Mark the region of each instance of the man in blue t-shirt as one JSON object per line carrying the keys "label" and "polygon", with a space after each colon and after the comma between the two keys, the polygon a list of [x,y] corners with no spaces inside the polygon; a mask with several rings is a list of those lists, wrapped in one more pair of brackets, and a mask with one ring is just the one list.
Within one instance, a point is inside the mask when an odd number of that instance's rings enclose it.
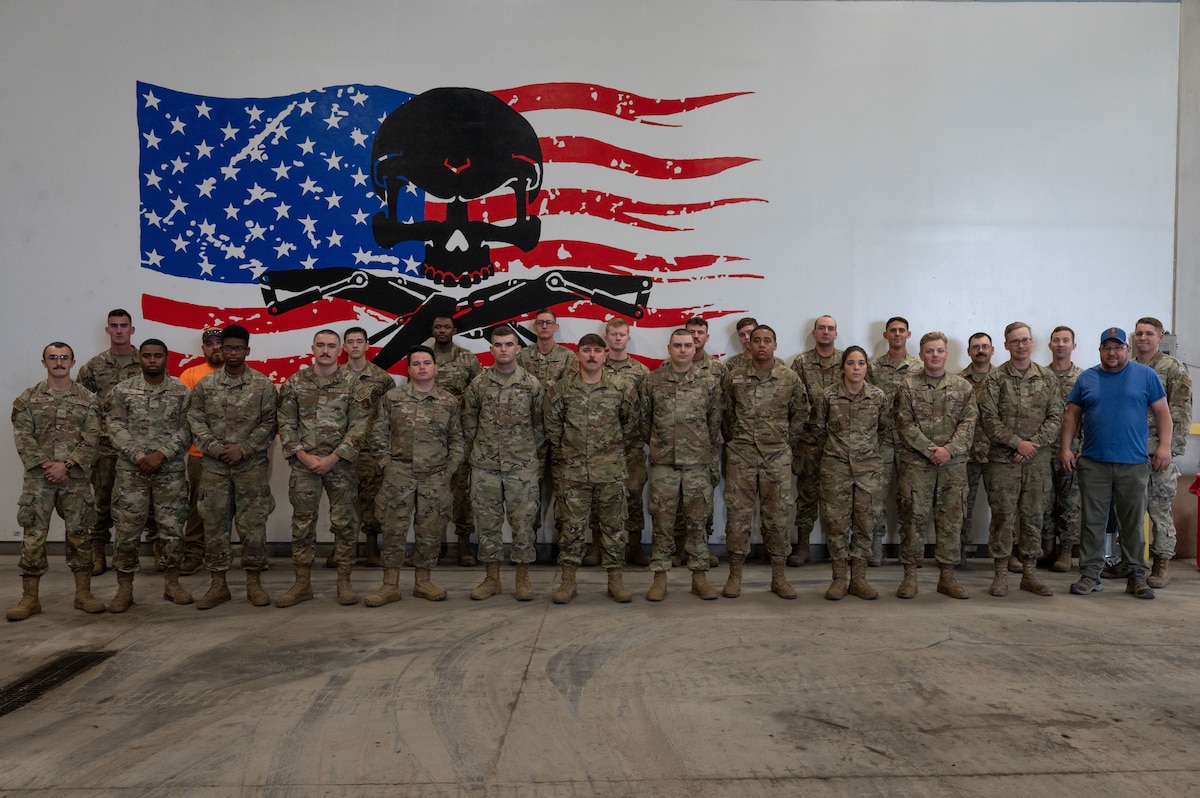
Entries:
{"label": "man in blue t-shirt", "polygon": [[[1145,545],[1142,520],[1146,507],[1146,488],[1150,469],[1161,472],[1171,464],[1170,438],[1171,418],[1163,385],[1153,369],[1129,360],[1130,349],[1125,331],[1112,326],[1102,333],[1100,346],[1101,364],[1081,372],[1069,396],[1060,434],[1061,463],[1068,472],[1077,470],[1081,502],[1080,579],[1070,587],[1071,593],[1083,595],[1101,590],[1100,578],[1107,521],[1110,503],[1116,510],[1122,559],[1129,569],[1126,592],[1143,599],[1154,599],[1154,591],[1146,582]],[[1147,407],[1151,412],[1159,430],[1165,430],[1152,456],[1148,458]],[[1072,454],[1070,445],[1082,420],[1084,446],[1078,455]]]}

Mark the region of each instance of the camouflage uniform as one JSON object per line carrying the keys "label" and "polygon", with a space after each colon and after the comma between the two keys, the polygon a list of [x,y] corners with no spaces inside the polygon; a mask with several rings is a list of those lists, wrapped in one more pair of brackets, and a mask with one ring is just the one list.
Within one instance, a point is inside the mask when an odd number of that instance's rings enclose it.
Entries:
{"label": "camouflage uniform", "polygon": [[[1168,404],[1173,426],[1171,445],[1172,463],[1162,472],[1150,471],[1147,496],[1147,512],[1150,517],[1152,532],[1150,551],[1152,558],[1174,558],[1176,543],[1176,532],[1172,509],[1180,472],[1173,459],[1184,455],[1192,417],[1192,386],[1189,373],[1184,363],[1169,355],[1159,352],[1147,365],[1154,369],[1166,390]],[[1152,412],[1148,415],[1149,433],[1148,451],[1152,457],[1160,441]]]}
{"label": "camouflage uniform", "polygon": [[414,527],[413,566],[429,570],[438,563],[442,539],[450,519],[451,497],[451,478],[464,460],[465,448],[458,400],[446,390],[435,386],[426,394],[416,390],[410,382],[388,390],[381,400],[373,427],[372,446],[382,467],[384,488],[377,495],[375,512],[382,522],[383,539],[381,562],[385,568],[399,568],[403,562],[409,523]]}
{"label": "camouflage uniform", "polygon": [[[328,495],[330,528],[335,541],[334,554],[339,567],[353,564],[358,532],[356,461],[368,437],[371,414],[370,389],[365,387],[348,370],[340,368],[327,377],[318,376],[313,368],[302,369],[288,379],[280,390],[279,411],[279,432],[282,451],[290,464],[289,499],[293,509],[291,527],[293,566],[310,568],[315,556],[316,525],[322,489]],[[314,474],[296,458],[298,450],[320,457],[336,454],[339,459],[330,471],[323,475]]]}
{"label": "camouflage uniform", "polygon": [[[966,465],[978,416],[972,384],[952,373],[930,378],[918,367],[897,387],[895,405],[895,437],[899,443],[896,452],[898,475],[897,505],[902,529],[901,562],[907,566],[915,566],[924,556],[924,534],[932,516],[935,530],[935,558],[940,565],[954,565],[960,561],[960,533],[966,493]],[[946,447],[952,459],[939,467],[931,464],[929,446]]]}
{"label": "camouflage uniform", "polygon": [[[113,566],[119,573],[137,572],[139,539],[148,519],[153,515],[162,547],[164,564],[167,570],[178,569],[182,558],[183,536],[188,513],[188,489],[186,477],[186,462],[191,436],[186,417],[188,388],[168,375],[157,385],[151,385],[140,375],[118,384],[111,392],[108,425],[111,441],[118,455],[113,508],[116,524]],[[143,474],[137,466],[138,459],[158,451],[164,456],[160,469],[154,474]]]}
{"label": "camouflage uniform", "polygon": [[810,424],[820,433],[824,448],[820,463],[820,506],[831,560],[866,559],[870,556],[871,534],[884,510],[883,462],[880,454],[881,442],[892,435],[893,412],[883,391],[869,383],[856,395],[848,394],[844,381],[840,380],[824,390],[814,403]]}
{"label": "camouflage uniform", "polygon": [[107,432],[107,419],[111,411],[110,395],[113,388],[120,382],[141,374],[141,368],[137,350],[125,355],[115,355],[108,351],[99,353],[82,366],[78,373],[78,382],[96,395],[100,422],[100,437],[97,444],[94,467],[90,464],[90,477],[94,495],[94,522],[92,536],[103,545],[110,541],[109,530],[113,527],[112,496],[115,479],[117,456]]}
{"label": "camouflage uniform", "polygon": [[[65,544],[68,567],[74,572],[90,572],[93,541],[89,533],[94,520],[91,489],[88,480],[89,470],[94,462],[100,424],[96,400],[92,393],[76,382],[64,391],[54,391],[45,380],[19,394],[14,402],[11,417],[16,448],[25,472],[17,509],[17,522],[24,529],[19,568],[24,576],[42,576],[49,570],[45,546],[52,514],[56,511],[65,523]],[[46,480],[41,464],[47,461],[61,462],[68,460],[76,463],[68,472],[68,485],[54,486]]]}
{"label": "camouflage uniform", "polygon": [[[276,433],[277,419],[277,394],[274,386],[266,376],[246,366],[240,375],[231,375],[223,368],[201,379],[193,390],[186,412],[194,443],[203,453],[199,506],[205,529],[205,569],[215,572],[226,572],[231,566],[231,525],[236,523],[243,550],[241,565],[247,571],[262,571],[267,565],[265,549],[266,521],[275,506],[269,483],[268,449]],[[237,445],[243,456],[237,464],[229,465],[218,459],[223,445]]]}
{"label": "camouflage uniform", "polygon": [[[813,424],[811,419],[804,425],[790,470],[797,476],[796,499],[795,532],[798,540],[808,540],[818,519],[818,503],[822,453],[824,448],[823,432]],[[826,389],[840,382],[842,350],[835,349],[829,357],[822,357],[814,347],[794,358],[791,367],[801,378],[813,406]]]}
{"label": "camouflage uniform", "polygon": [[[544,355],[533,345],[521,348],[517,358],[517,364],[540,382],[544,393],[548,391],[552,385],[564,376],[570,368],[577,368],[577,356],[572,350],[556,343],[549,353]],[[533,520],[533,529],[535,536],[542,526],[542,499],[549,501],[553,492],[554,480],[553,471],[550,467],[549,443],[544,440],[538,451],[538,492],[539,498],[537,512]],[[561,525],[561,519],[555,517],[556,537]]]}
{"label": "camouflage uniform", "polygon": [[[726,364],[716,359],[709,352],[705,352],[693,361],[693,367],[712,375],[715,379],[716,385],[719,387],[728,370]],[[709,470],[709,477],[713,490],[719,485],[721,477],[721,466],[725,453],[721,451],[713,460]],[[678,509],[674,527],[674,534],[676,538],[686,538],[686,526],[684,508],[681,503]],[[714,530],[713,511],[710,507],[705,524],[705,541],[711,540]],[[664,361],[659,367],[663,369],[670,369],[670,361]]]}
{"label": "camouflage uniform", "polygon": [[693,571],[707,571],[709,567],[707,536],[704,527],[706,517],[711,517],[713,497],[712,473],[720,440],[721,403],[719,384],[711,371],[692,366],[686,373],[676,373],[668,362],[648,376],[643,386],[643,429],[649,443],[649,506],[653,528],[653,549],[651,571],[669,571],[674,544],[673,537],[677,513],[684,515],[688,568]]}
{"label": "camouflage uniform", "polygon": [[539,452],[544,443],[541,382],[518,366],[512,374],[506,376],[489,367],[469,385],[462,402],[462,423],[471,471],[471,503],[475,511],[479,537],[478,560],[484,563],[499,562],[503,556],[502,528],[505,512],[512,532],[511,561],[518,565],[528,565],[536,559],[534,525],[539,509],[538,477],[539,471]]}
{"label": "camouflage uniform", "polygon": [[584,382],[581,372],[569,372],[549,389],[544,400],[544,430],[550,446],[556,483],[557,517],[562,519],[562,532],[559,543],[559,564],[581,565],[584,552],[586,530],[594,506],[604,569],[620,569],[625,559],[626,484],[626,441],[639,438],[635,431],[642,423],[633,385],[602,370],[600,381],[594,385]]}
{"label": "camouflage uniform", "polygon": [[[981,425],[977,423],[975,429],[973,440],[967,463],[967,491],[964,514],[959,543],[964,547],[969,544],[973,526],[973,513],[977,498],[979,486],[987,462],[989,443]],[[978,407],[980,388],[985,382],[989,372],[978,373],[968,366],[959,374],[974,386],[976,403]]]}
{"label": "camouflage uniform", "polygon": [[809,399],[799,376],[781,363],[762,372],[750,363],[727,373],[722,383],[722,431],[726,452],[724,498],[727,510],[726,545],[728,553],[745,556],[750,553],[750,533],[757,499],[761,504],[761,532],[768,554],[773,558],[786,557],[790,549],[788,538],[794,526],[795,500],[791,475],[792,456],[803,429],[809,420]]}
{"label": "camouflage uniform", "polygon": [[[634,534],[640,543],[645,526],[645,510],[643,496],[647,478],[646,442],[640,424],[634,424],[627,432],[625,448],[625,498],[627,514],[624,527],[632,541]],[[642,386],[650,371],[644,364],[632,357],[628,357],[623,360],[606,359],[604,373],[615,379],[624,380],[640,398]],[[598,529],[593,524],[593,535]]]}
{"label": "camouflage uniform", "polygon": [[[1053,440],[1059,435],[1064,409],[1057,378],[1048,368],[1032,362],[1023,374],[1009,361],[991,371],[981,391],[979,401],[979,420],[989,441],[988,463],[984,473],[984,482],[992,515],[989,531],[989,553],[993,559],[1009,557],[1015,541],[1022,560],[1035,560],[1041,556],[1041,527],[1051,480],[1050,458]],[[1025,463],[1012,462],[1017,446],[1024,439],[1040,447],[1033,458]]]}
{"label": "camouflage uniform", "polygon": [[[354,462],[358,484],[357,508],[363,534],[367,536],[378,534],[381,530],[381,525],[375,511],[376,499],[383,481],[383,472],[370,445],[370,440],[364,438],[364,447]],[[360,389],[365,389],[371,410],[371,418],[374,419],[379,401],[387,392],[396,386],[396,382],[388,372],[368,361],[362,371],[355,372],[347,363],[342,366],[358,383]]]}
{"label": "camouflage uniform", "polygon": [[[1061,547],[1070,547],[1079,543],[1080,533],[1080,498],[1076,471],[1067,472],[1062,466],[1060,459],[1060,438],[1056,435],[1051,446],[1051,489],[1046,501],[1041,530],[1043,552],[1053,550],[1055,538]],[[1082,369],[1073,365],[1063,371],[1050,369],[1057,379],[1060,390],[1060,397],[1065,401]],[[1071,451],[1077,455],[1082,449],[1082,425],[1071,445]]]}
{"label": "camouflage uniform", "polygon": [[[906,353],[905,358],[898,364],[893,363],[888,354],[884,354],[869,362],[868,367],[867,381],[884,391],[888,406],[894,408],[897,388],[909,374],[923,373],[923,364],[919,359]],[[892,434],[881,442],[880,453],[883,464],[882,481],[885,501],[893,483],[897,462],[896,452],[899,442],[899,429],[894,427]],[[888,537],[886,509],[872,532],[872,551],[871,564],[878,564],[882,555],[882,543]],[[899,503],[901,493],[897,482],[897,512],[899,516]]]}
{"label": "camouflage uniform", "polygon": [[[198,508],[203,454],[193,443],[189,448],[189,455],[186,460],[186,473],[188,485],[188,502],[189,510],[184,533],[184,550],[185,558],[191,552],[202,561],[204,552],[204,524]],[[210,366],[206,360],[189,368],[180,373],[179,381],[190,390],[204,377],[221,368]]]}
{"label": "camouflage uniform", "polygon": [[[460,401],[471,381],[483,371],[477,356],[453,343],[449,352],[440,352],[434,347],[435,360],[437,367],[436,385],[449,393]],[[451,512],[456,534],[460,536],[468,536],[475,530],[469,498],[470,467],[464,458],[463,464],[454,472],[451,481],[452,503]]]}

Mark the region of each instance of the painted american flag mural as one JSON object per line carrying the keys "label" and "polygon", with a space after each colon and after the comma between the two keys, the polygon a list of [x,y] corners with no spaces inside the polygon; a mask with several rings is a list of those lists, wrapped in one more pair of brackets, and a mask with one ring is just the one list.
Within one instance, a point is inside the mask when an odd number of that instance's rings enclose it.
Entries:
{"label": "painted american flag mural", "polygon": [[[523,195],[498,190],[467,198],[463,227],[488,226],[488,267],[460,280],[431,268],[431,235],[453,250],[455,237],[427,232],[461,218],[452,199],[425,191],[419,179],[403,182],[388,201],[374,142],[385,121],[440,91],[469,100],[477,90],[441,89],[418,95],[378,86],[344,85],[270,98],[222,98],[183,93],[148,83],[138,83],[140,266],[169,277],[142,295],[142,318],[192,334],[207,326],[239,323],[251,330],[254,353],[270,353],[251,364],[281,382],[309,361],[307,348],[296,343],[312,330],[361,324],[369,331],[376,361],[400,374],[406,348],[427,338],[430,315],[454,315],[460,333],[476,337],[493,324],[526,320],[547,305],[563,317],[601,321],[621,315],[643,330],[670,330],[694,315],[714,318],[744,311],[722,303],[721,280],[761,279],[736,252],[690,252],[681,233],[703,226],[706,210],[766,200],[759,198],[714,196],[714,177],[756,160],[744,152],[685,159],[645,146],[646,136],[690,123],[688,113],[707,106],[734,110],[739,92],[680,99],[650,98],[593,84],[549,83],[487,92],[536,131],[538,185],[523,213]],[[711,281],[704,304],[683,302],[673,286]],[[523,215],[537,218],[535,238],[518,242],[503,229],[519,224]],[[446,176],[478,172],[484,164],[445,158]],[[663,201],[663,186],[680,186],[679,201]],[[216,284],[235,286],[242,301],[231,307],[228,289],[214,290]],[[622,130],[638,127],[637,145],[623,139]],[[437,140],[441,128],[435,124],[423,136]],[[187,354],[175,356],[174,369],[190,360]],[[590,124],[606,135],[587,135]]]}

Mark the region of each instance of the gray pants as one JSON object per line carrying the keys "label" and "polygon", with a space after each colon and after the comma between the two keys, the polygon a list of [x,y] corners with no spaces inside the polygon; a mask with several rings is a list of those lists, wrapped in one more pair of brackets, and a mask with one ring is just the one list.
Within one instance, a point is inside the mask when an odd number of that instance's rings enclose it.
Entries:
{"label": "gray pants", "polygon": [[1130,568],[1147,569],[1143,518],[1146,508],[1146,489],[1150,468],[1149,463],[1133,464],[1105,463],[1080,456],[1077,466],[1081,505],[1080,575],[1098,578],[1104,562],[1105,539],[1110,502],[1116,511],[1122,561]]}

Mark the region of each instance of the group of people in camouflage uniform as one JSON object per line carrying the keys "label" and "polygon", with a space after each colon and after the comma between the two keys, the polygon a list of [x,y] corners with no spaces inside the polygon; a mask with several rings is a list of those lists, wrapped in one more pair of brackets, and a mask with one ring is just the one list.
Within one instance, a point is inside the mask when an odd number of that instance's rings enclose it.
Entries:
{"label": "group of people in camouflage uniform", "polygon": [[[775,595],[796,598],[783,569],[810,560],[809,538],[819,515],[824,525],[833,577],[825,598],[877,598],[865,569],[881,563],[887,532],[885,502],[894,479],[903,577],[896,596],[914,597],[927,526],[934,525],[939,594],[967,598],[952,569],[962,561],[980,477],[991,509],[988,549],[996,568],[989,594],[1005,596],[1009,567],[1022,573],[1020,588],[1051,596],[1034,569],[1045,551],[1054,570],[1067,571],[1079,534],[1078,491],[1071,466],[1080,436],[1060,441],[1064,404],[1080,371],[1071,362],[1075,333],[1063,326],[1051,333],[1052,366],[1033,364],[1030,325],[1015,321],[1004,330],[1009,361],[993,369],[991,336],[979,332],[969,338],[970,365],[960,375],[946,374],[948,337],[935,331],[921,337],[917,359],[908,354],[909,322],[896,316],[884,325],[888,352],[872,360],[861,346],[836,349],[837,321],[819,316],[812,330],[815,346],[786,364],[776,356],[777,334],[751,317],[736,323],[744,352],[722,362],[707,352],[708,323],[697,317],[669,335],[667,359],[653,372],[628,353],[630,324],[618,318],[579,340],[576,352],[556,342],[557,318],[549,309],[536,313],[533,345],[522,349],[517,331],[505,325],[490,330],[491,368],[454,342],[453,319],[434,320],[431,345],[413,349],[403,384],[367,360],[367,333],[361,328],[315,333],[312,362],[280,387],[247,365],[250,333],[238,324],[202,331],[205,362],[171,379],[166,344],[150,338],[134,349],[132,317],[119,308],[108,316],[109,349],[88,361],[73,382],[74,353],[65,342],[52,342],[42,352],[48,378],[20,395],[11,414],[17,447],[26,470],[18,519],[25,533],[20,562],[24,596],[6,617],[18,621],[40,611],[38,581],[47,570],[45,538],[54,510],[65,520],[67,562],[75,578],[74,606],[86,612],[129,610],[143,529],[153,538],[166,601],[194,603],[178,577],[204,567],[211,585],[195,605],[206,610],[232,599],[225,577],[232,563],[232,528],[241,540],[247,600],[257,607],[273,603],[263,588],[266,519],[275,507],[268,480],[268,451],[277,434],[288,465],[294,584],[273,602],[282,608],[310,599],[319,501],[327,495],[339,604],[359,602],[350,580],[360,530],[367,534],[367,560],[383,566],[383,585],[363,599],[368,607],[397,601],[409,525],[414,528],[414,595],[437,601],[447,594],[430,580],[447,526],[453,521],[460,565],[474,565],[469,536],[475,531],[486,576],[469,596],[480,601],[501,592],[502,525],[509,522],[517,601],[535,597],[529,574],[544,495],[552,495],[560,577],[551,601],[571,602],[580,565],[602,565],[613,601],[631,601],[621,573],[626,562],[648,565],[654,577],[645,599],[663,601],[672,565],[687,565],[698,598],[739,597],[756,510]],[[1159,351],[1162,323],[1143,317],[1134,329],[1138,360],[1154,369],[1165,388],[1171,414],[1149,416],[1150,448],[1182,455],[1191,413],[1191,383],[1184,365]],[[1149,500],[1154,532],[1152,586],[1164,586],[1175,543],[1170,508],[1178,473],[1168,457],[1150,477]],[[707,580],[714,490],[724,469],[728,578],[719,593]],[[113,564],[119,589],[107,606],[91,594],[90,578],[106,570],[105,547],[114,524]],[[646,483],[653,538],[649,558],[642,546]],[[1169,445],[1153,437],[1174,422]]]}

